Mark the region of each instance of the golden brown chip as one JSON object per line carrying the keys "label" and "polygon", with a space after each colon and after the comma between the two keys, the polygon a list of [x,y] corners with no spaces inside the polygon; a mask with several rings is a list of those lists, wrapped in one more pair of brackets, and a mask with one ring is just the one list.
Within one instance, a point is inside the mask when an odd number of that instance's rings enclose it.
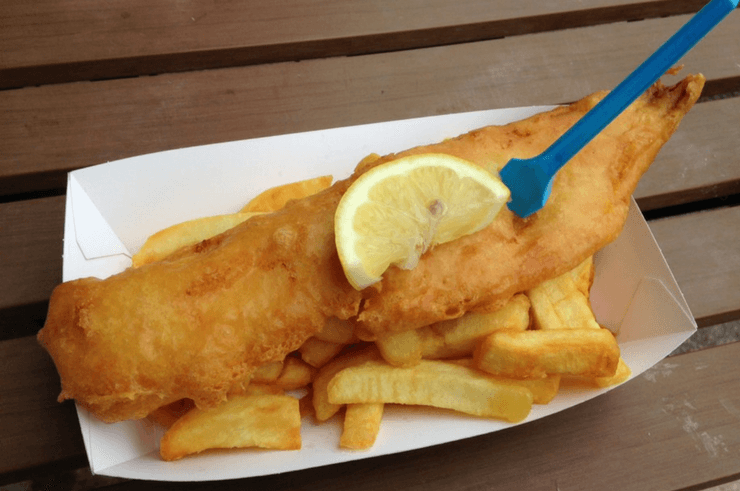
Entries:
{"label": "golden brown chip", "polygon": [[250,382],[259,384],[275,382],[278,378],[283,370],[283,361],[274,361],[261,366],[254,371]]}
{"label": "golden brown chip", "polygon": [[550,374],[565,374],[598,377],[615,375],[620,355],[619,347],[611,332],[605,329],[562,329],[560,330],[498,331],[485,338],[476,349],[474,356],[475,366],[489,373],[517,378],[543,378]]}
{"label": "golden brown chip", "polygon": [[422,358],[433,359],[461,357],[471,355],[478,341],[492,332],[503,329],[526,330],[530,323],[530,302],[527,296],[523,294],[517,294],[502,309],[489,313],[483,313],[469,312],[456,319],[440,322],[429,326],[430,330],[437,336],[422,334]]}
{"label": "golden brown chip", "polygon": [[240,212],[272,212],[283,208],[289,201],[303,198],[319,192],[329,187],[333,180],[332,176],[328,175],[286,184],[271,188],[263,192],[251,200]]}
{"label": "golden brown chip", "polygon": [[303,361],[316,368],[320,368],[337,355],[344,347],[344,345],[320,340],[316,337],[312,337],[307,340],[304,343],[299,349]]}
{"label": "golden brown chip", "polygon": [[382,403],[368,403],[366,404],[348,404],[346,408],[342,433],[340,439],[340,447],[345,449],[360,450],[367,449],[373,446],[379,433],[384,406]]}
{"label": "golden brown chip", "polygon": [[[557,394],[560,387],[561,375],[557,374],[548,374],[546,378],[520,379],[490,374],[486,372],[480,371],[500,383],[516,385],[526,388],[532,392],[533,396],[533,403],[542,405],[547,404],[553,400]],[[446,360],[449,362],[476,369],[473,358],[458,359]]]}
{"label": "golden brown chip", "polygon": [[499,382],[476,370],[456,364],[433,360],[423,360],[415,366],[406,368],[392,366],[384,360],[367,362],[341,370],[333,377],[328,386],[329,401],[334,404],[379,403],[392,403],[430,406],[454,410],[477,416],[502,419],[512,422],[522,421],[529,414],[533,400],[532,392],[523,387]]}
{"label": "golden brown chip", "polygon": [[326,421],[339,411],[342,405],[330,403],[328,395],[328,384],[336,374],[345,368],[364,363],[369,360],[378,360],[382,358],[375,346],[370,345],[360,349],[351,351],[336,358],[320,368],[313,381],[313,404],[317,421]]}
{"label": "golden brown chip", "polygon": [[315,334],[315,337],[320,340],[344,345],[358,342],[359,340],[354,333],[354,325],[351,321],[339,319],[335,317],[329,317],[321,331]]}
{"label": "golden brown chip", "polygon": [[423,347],[424,343],[423,336],[431,334],[428,329],[424,328],[419,329],[389,333],[377,339],[375,343],[384,359],[389,363],[395,366],[404,367],[412,366],[418,364],[422,357]]}
{"label": "golden brown chip", "polygon": [[587,328],[600,329],[590,305],[588,292],[591,282],[592,260],[589,259],[573,270],[545,282],[526,292],[532,303],[533,324],[535,329],[558,329]]}
{"label": "golden brown chip", "polygon": [[274,383],[285,390],[294,390],[306,386],[310,384],[316,372],[316,369],[297,357],[290,356],[285,359],[282,371]]}
{"label": "golden brown chip", "polygon": [[239,448],[256,447],[272,449],[294,450],[301,448],[299,401],[291,396],[267,393],[257,390],[253,390],[244,395],[235,395],[216,408],[204,410],[195,408],[178,420],[165,434],[160,443],[160,453],[163,459],[168,461],[176,460],[188,455],[215,448]]}
{"label": "golden brown chip", "polygon": [[149,237],[141,248],[132,258],[132,267],[138,267],[150,263],[162,260],[174,252],[186,246],[196,244],[230,229],[254,216],[259,213],[239,213],[235,214],[212,216],[191,220],[171,226],[156,233]]}

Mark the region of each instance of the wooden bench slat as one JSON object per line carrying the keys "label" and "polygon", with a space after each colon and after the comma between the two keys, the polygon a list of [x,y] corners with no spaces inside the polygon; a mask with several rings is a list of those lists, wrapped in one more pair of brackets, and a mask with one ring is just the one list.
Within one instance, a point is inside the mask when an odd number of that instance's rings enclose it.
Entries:
{"label": "wooden bench slat", "polygon": [[0,342],[0,419],[0,432],[3,436],[0,448],[0,475],[7,473],[44,465],[58,461],[80,461],[79,457],[85,453],[74,404],[55,402],[60,390],[59,379],[52,361],[33,336]]}
{"label": "wooden bench slat", "polygon": [[13,306],[47,300],[52,290],[62,279],[60,266],[62,258],[65,196],[0,204],[0,237],[2,237],[2,252],[0,252],[0,270],[3,274],[0,292],[0,309]]}
{"label": "wooden bench slat", "polygon": [[[0,92],[0,195],[63,187],[69,170],[143,153],[216,142],[366,123],[488,108],[560,103],[576,100],[593,91],[613,87],[684,22],[687,15],[673,18],[614,24],[459,45],[384,54],[164,75],[155,77],[57,85]],[[703,71],[710,79],[737,79],[740,88],[740,67],[729,60],[740,58],[740,44],[735,41],[740,26],[740,15],[731,15],[684,59],[689,72]],[[730,128],[717,128],[733,136]]]}
{"label": "wooden bench slat", "polygon": [[6,339],[28,335],[41,328],[45,319],[49,297],[54,287],[62,281],[62,258],[65,196],[6,203],[0,204],[0,339]]}
{"label": "wooden bench slat", "polygon": [[[680,489],[711,482],[722,482],[740,474],[740,383],[736,371],[740,342],[668,358],[643,375],[601,397],[539,421],[499,433],[405,453],[375,458],[372,463],[355,462],[268,477],[221,483],[222,489],[242,489],[245,485],[275,489],[294,489],[297,481],[306,485],[302,489],[344,489],[349,475],[358,490],[395,489],[424,489],[424,482],[434,481],[451,490],[489,487],[493,483],[503,489],[619,489],[624,491],[650,489]],[[0,379],[0,426],[4,439],[0,452],[0,473],[84,454],[72,406],[54,402],[56,375],[33,337],[0,343],[0,361]],[[168,488],[166,483],[139,482],[121,483],[117,489],[155,490]],[[208,484],[190,484],[187,489],[206,489]],[[19,373],[23,373],[23,385],[18,382]]]}
{"label": "wooden bench slat", "polygon": [[740,156],[737,151],[736,142],[740,140],[740,97],[706,102],[696,105],[682,122],[677,131],[661,151],[659,156],[638,184],[635,194],[642,210],[651,210],[669,206],[740,193]]}
{"label": "wooden bench slat", "polygon": [[701,325],[710,325],[740,318],[740,226],[740,206],[731,207],[650,221],[650,227],[676,277],[693,314]]}
{"label": "wooden bench slat", "polygon": [[626,0],[602,0],[589,2],[587,8],[579,0],[566,0],[544,4],[504,1],[461,0],[452,4],[444,0],[426,2],[384,0],[368,3],[361,0],[335,0],[318,3],[287,0],[276,2],[242,2],[238,0],[186,3],[175,1],[115,0],[91,10],[87,2],[27,2],[23,0],[6,0],[0,10],[0,88],[96,79],[332,56],[353,55],[473,41],[534,32],[650,17],[674,15],[697,11],[703,4],[703,0],[646,0],[636,3]]}

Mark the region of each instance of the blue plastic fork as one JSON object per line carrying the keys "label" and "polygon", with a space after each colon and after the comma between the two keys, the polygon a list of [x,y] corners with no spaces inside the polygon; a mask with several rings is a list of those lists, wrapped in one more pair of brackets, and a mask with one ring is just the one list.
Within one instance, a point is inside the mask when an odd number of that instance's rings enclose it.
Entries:
{"label": "blue plastic fork", "polygon": [[530,159],[511,159],[500,172],[501,179],[511,192],[511,199],[508,205],[509,209],[524,219],[541,209],[545,204],[550,194],[553,179],[558,170],[620,114],[733,10],[738,7],[738,0],[712,0],[622,82],[544,152],[538,156]]}

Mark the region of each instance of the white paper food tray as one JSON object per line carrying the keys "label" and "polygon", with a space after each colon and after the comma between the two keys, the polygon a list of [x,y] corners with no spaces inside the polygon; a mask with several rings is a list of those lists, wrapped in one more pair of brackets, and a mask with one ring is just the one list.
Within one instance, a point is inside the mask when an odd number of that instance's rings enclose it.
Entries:
{"label": "white paper food tray", "polygon": [[[106,277],[130,266],[130,258],[151,234],[170,225],[198,217],[235,212],[259,192],[279,184],[329,174],[340,180],[350,175],[357,162],[370,153],[384,154],[443,140],[486,125],[508,123],[550,108],[533,107],[475,112],[341,128],[195,147],[146,155],[86,168],[70,173],[67,188],[63,281],[89,276]],[[512,424],[429,409],[390,406],[385,409],[380,435],[372,450],[357,452],[338,449],[341,424],[338,418],[317,427],[304,417],[301,451],[277,451],[255,450],[215,451],[174,462],[162,462],[157,452],[162,429],[145,421],[104,424],[79,407],[78,414],[89,463],[94,473],[129,478],[174,481],[222,480],[279,473],[410,450],[502,430]],[[619,238],[596,256],[596,275],[591,297],[598,321],[618,333],[623,357],[636,377],[666,356],[696,330],[696,323],[644,219],[633,201],[627,225]],[[563,389],[550,405],[536,405],[523,424],[577,405],[610,390],[572,389]]]}

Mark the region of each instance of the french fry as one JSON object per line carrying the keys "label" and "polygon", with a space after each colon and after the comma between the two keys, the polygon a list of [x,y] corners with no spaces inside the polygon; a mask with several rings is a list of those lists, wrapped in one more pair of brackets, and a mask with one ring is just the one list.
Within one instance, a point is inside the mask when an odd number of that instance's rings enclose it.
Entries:
{"label": "french fry", "polygon": [[259,384],[275,382],[278,378],[283,370],[283,361],[275,361],[263,365],[257,368],[253,373],[250,382]]}
{"label": "french fry", "polygon": [[132,266],[137,267],[164,259],[172,253],[185,246],[196,244],[219,234],[238,225],[259,213],[237,213],[199,218],[174,225],[158,232],[149,237],[141,248],[132,258]]}
{"label": "french fry", "polygon": [[533,324],[535,329],[544,329],[587,328],[600,329],[590,305],[588,292],[591,282],[592,260],[589,259],[573,270],[555,278],[544,282],[526,292],[532,303]]}
{"label": "french fry", "polygon": [[477,342],[483,337],[499,329],[511,329],[526,330],[529,325],[530,300],[523,294],[517,294],[502,309],[489,313],[481,313],[469,312],[458,318],[440,322],[417,329],[388,334],[375,341],[384,359],[393,366],[406,367],[417,365],[422,358],[429,359],[455,358],[471,355]]}
{"label": "french fry", "polygon": [[590,256],[580,264],[577,267],[570,271],[570,275],[574,282],[578,290],[588,298],[590,295],[590,290],[594,280],[595,270],[594,260],[593,256]]}
{"label": "french fry", "polygon": [[321,340],[315,337],[311,337],[303,343],[299,349],[302,359],[312,367],[319,368],[333,358],[343,349],[344,345]]}
{"label": "french fry", "polygon": [[426,328],[396,332],[388,334],[377,339],[375,343],[384,359],[393,366],[404,367],[414,366],[419,363],[422,357],[424,341],[422,336],[430,334]]}
{"label": "french fry", "polygon": [[416,366],[405,368],[391,366],[386,361],[371,361],[339,371],[328,384],[329,402],[333,404],[388,403],[423,405],[454,410],[477,416],[495,418],[516,422],[523,420],[530,412],[534,396],[528,389],[510,384],[503,384],[473,369],[456,364],[433,360],[421,360]]}
{"label": "french fry", "polygon": [[340,439],[340,447],[345,449],[360,450],[367,449],[373,446],[377,438],[380,428],[384,405],[381,403],[368,403],[364,404],[348,404],[346,408],[342,433]]}
{"label": "french fry", "polygon": [[319,192],[327,188],[332,184],[333,176],[327,175],[274,187],[263,192],[254,198],[240,210],[240,213],[249,212],[272,212],[283,208],[289,201],[306,197]]}
{"label": "french fry", "polygon": [[354,325],[349,320],[342,320],[335,317],[330,317],[327,320],[322,330],[314,335],[315,337],[320,340],[344,345],[354,343],[358,341],[357,337],[354,333]]}
{"label": "french fry", "polygon": [[559,330],[497,331],[488,336],[479,344],[474,353],[474,363],[476,367],[489,373],[516,378],[543,378],[550,374],[565,374],[595,377],[612,376],[616,371],[620,355],[619,347],[612,333],[605,329],[561,329]]}
{"label": "french fry", "polygon": [[245,395],[235,395],[216,408],[206,410],[194,408],[174,423],[161,439],[160,446],[160,454],[165,461],[177,460],[188,455],[215,448],[238,448],[257,447],[274,449],[293,450],[301,448],[299,401],[291,396],[263,392],[252,387],[247,389]]}
{"label": "french fry", "polygon": [[[543,405],[550,403],[555,397],[559,391],[560,383],[562,377],[558,374],[548,374],[546,378],[526,379],[519,379],[490,374],[486,373],[487,376],[501,383],[515,385],[523,387],[531,391],[533,395],[533,403]],[[472,358],[461,358],[463,359],[445,360],[451,363],[453,363],[475,369],[475,366]]]}
{"label": "french fry", "polygon": [[593,378],[594,385],[600,388],[608,387],[620,384],[628,380],[632,374],[631,370],[624,360],[620,357],[615,374],[611,376],[597,377]]}
{"label": "french fry", "polygon": [[492,332],[503,329],[526,330],[530,322],[529,312],[530,308],[530,301],[526,295],[517,293],[502,309],[489,313],[468,312],[460,318],[439,322],[428,327],[441,340],[433,340],[431,335],[421,334],[422,342],[422,357],[429,359],[451,358],[471,355],[478,341]]}
{"label": "french fry", "polygon": [[285,390],[294,390],[306,386],[310,384],[316,372],[316,369],[297,357],[290,356],[285,359],[282,371],[277,378],[274,383],[278,386]]}
{"label": "french fry", "polygon": [[372,360],[380,360],[381,357],[376,347],[371,345],[363,348],[346,353],[334,359],[319,369],[312,383],[313,395],[313,402],[316,418],[319,422],[329,420],[342,406],[342,404],[334,404],[329,402],[328,389],[328,384],[337,373],[346,368]]}
{"label": "french fry", "polygon": [[328,187],[332,181],[332,176],[323,176],[305,180],[268,189],[253,199],[237,213],[200,218],[177,224],[160,231],[148,238],[138,253],[132,257],[132,266],[137,267],[161,260],[182,247],[195,244],[215,236],[241,223],[254,216],[279,210],[290,200],[299,199],[316,193]]}

